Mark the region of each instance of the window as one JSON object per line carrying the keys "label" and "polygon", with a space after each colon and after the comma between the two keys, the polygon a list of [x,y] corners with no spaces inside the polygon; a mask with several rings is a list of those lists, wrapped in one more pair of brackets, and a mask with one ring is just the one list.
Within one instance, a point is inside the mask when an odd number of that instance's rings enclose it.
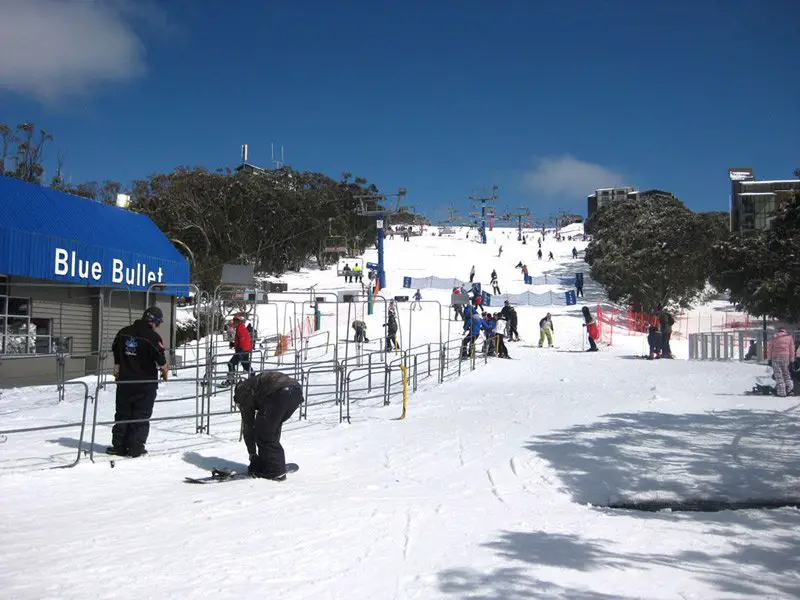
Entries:
{"label": "window", "polygon": [[50,354],[55,351],[51,335],[52,325],[52,319],[31,318],[31,299],[2,295],[0,299],[0,354],[11,355],[36,354]]}

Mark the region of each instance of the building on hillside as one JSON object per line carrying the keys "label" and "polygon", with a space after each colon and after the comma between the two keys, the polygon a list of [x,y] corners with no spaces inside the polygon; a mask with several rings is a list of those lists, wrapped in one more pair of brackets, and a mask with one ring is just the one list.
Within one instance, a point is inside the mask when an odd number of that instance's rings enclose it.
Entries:
{"label": "building on hillside", "polygon": [[111,370],[114,361],[109,351],[116,331],[141,316],[147,304],[160,306],[166,320],[158,330],[167,346],[174,346],[176,297],[188,294],[189,264],[149,217],[127,210],[0,175],[0,387],[47,383]]}
{"label": "building on hillside", "polygon": [[653,199],[658,200],[675,199],[674,194],[662,190],[654,189],[643,191],[637,191],[630,187],[620,187],[618,188],[605,188],[596,190],[593,194],[588,197],[588,217],[590,217],[601,208],[610,204],[615,201],[624,200],[636,200]]}
{"label": "building on hillside", "polygon": [[617,187],[613,188],[604,188],[596,189],[594,193],[588,196],[587,201],[587,219],[600,209],[615,201],[624,200],[634,197],[638,192],[631,187]]}
{"label": "building on hillside", "polygon": [[561,215],[558,219],[558,228],[562,228],[572,224],[578,223],[582,223],[584,219],[581,215],[573,214],[567,214]]}
{"label": "building on hillside", "polygon": [[730,211],[730,231],[742,234],[769,229],[782,200],[790,197],[793,192],[800,192],[800,179],[757,181],[752,168],[733,168],[728,170],[731,184]]}

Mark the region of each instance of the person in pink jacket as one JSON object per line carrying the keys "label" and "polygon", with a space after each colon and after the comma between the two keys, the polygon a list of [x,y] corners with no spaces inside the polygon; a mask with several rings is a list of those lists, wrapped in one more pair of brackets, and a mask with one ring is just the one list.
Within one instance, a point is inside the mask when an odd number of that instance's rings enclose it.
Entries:
{"label": "person in pink jacket", "polygon": [[785,328],[781,327],[768,344],[768,350],[767,357],[771,362],[773,370],[773,375],[776,382],[777,395],[783,397],[792,394],[794,387],[790,371],[790,365],[793,362],[795,354],[794,341]]}

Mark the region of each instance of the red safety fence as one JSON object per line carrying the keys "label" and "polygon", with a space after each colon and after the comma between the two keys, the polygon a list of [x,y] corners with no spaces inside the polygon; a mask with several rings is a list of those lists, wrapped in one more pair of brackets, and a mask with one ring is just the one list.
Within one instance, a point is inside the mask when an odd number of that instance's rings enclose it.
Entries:
{"label": "red safety fence", "polygon": [[[612,345],[615,331],[619,334],[629,336],[646,336],[651,323],[658,326],[658,317],[654,314],[635,310],[631,307],[624,308],[611,305],[597,304],[597,319],[600,336],[599,341],[607,345]],[[749,330],[751,325],[750,316],[745,313],[730,313],[723,310],[718,313],[712,312],[707,314],[699,312],[695,315],[688,315],[684,313],[672,314],[675,321],[672,327],[672,339],[684,339],[691,333],[736,330],[742,329]]]}

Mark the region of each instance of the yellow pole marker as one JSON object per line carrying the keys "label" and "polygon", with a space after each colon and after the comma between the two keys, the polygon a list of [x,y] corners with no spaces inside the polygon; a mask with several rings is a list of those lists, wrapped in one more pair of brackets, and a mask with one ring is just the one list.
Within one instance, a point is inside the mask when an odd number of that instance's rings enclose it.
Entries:
{"label": "yellow pole marker", "polygon": [[404,365],[400,364],[401,374],[402,372],[403,398],[403,408],[401,416],[398,418],[401,420],[405,418],[407,413],[407,398],[408,394],[407,375],[407,370]]}

